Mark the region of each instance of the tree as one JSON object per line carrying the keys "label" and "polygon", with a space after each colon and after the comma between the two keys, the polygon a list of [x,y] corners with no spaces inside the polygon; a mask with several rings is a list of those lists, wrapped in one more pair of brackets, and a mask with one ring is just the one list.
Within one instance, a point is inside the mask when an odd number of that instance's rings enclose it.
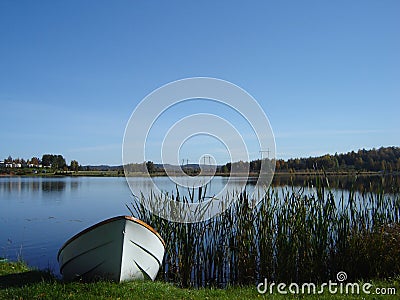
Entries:
{"label": "tree", "polygon": [[62,168],[66,167],[66,162],[63,156],[61,155],[57,155],[53,161],[54,168],[57,169],[64,169]]}
{"label": "tree", "polygon": [[225,174],[228,173],[229,173],[229,169],[228,169],[227,165],[223,165],[221,171],[221,172]]}
{"label": "tree", "polygon": [[63,156],[61,155],[44,154],[42,157],[42,165],[47,167],[51,167],[56,170],[61,169],[62,169],[66,166],[66,162]]}
{"label": "tree", "polygon": [[70,170],[77,172],[79,169],[79,165],[78,161],[74,160],[72,160],[70,166]]}
{"label": "tree", "polygon": [[54,155],[48,154],[44,154],[42,157],[41,162],[42,160],[42,165],[46,167],[50,167],[52,164],[53,159]]}
{"label": "tree", "polygon": [[41,165],[40,164],[40,159],[37,157],[32,157],[30,161],[31,164],[37,166]]}
{"label": "tree", "polygon": [[147,171],[150,173],[154,173],[155,171],[155,167],[153,162],[152,161],[148,161],[146,164]]}

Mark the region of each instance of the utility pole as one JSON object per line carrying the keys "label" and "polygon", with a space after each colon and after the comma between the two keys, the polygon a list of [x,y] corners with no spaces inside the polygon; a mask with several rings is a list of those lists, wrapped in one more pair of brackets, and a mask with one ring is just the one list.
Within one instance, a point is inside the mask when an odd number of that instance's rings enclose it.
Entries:
{"label": "utility pole", "polygon": [[[205,169],[206,166],[206,160],[208,157],[209,166],[208,164],[209,169],[211,165],[211,157],[210,155],[206,155],[204,156],[203,157],[203,164]],[[211,168],[210,170],[206,169],[208,170],[204,169],[204,171],[208,172],[209,171],[213,169]]]}
{"label": "utility pole", "polygon": [[269,158],[270,151],[269,148],[266,150],[262,150],[258,151],[261,153],[261,161],[264,157],[263,156],[263,153],[267,153],[267,158]]}

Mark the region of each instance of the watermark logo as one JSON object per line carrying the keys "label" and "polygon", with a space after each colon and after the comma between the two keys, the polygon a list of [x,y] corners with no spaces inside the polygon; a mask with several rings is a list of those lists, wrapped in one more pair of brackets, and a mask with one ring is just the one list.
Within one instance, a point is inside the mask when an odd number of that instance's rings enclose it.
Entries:
{"label": "watermark logo", "polygon": [[339,271],[336,276],[336,277],[339,282],[342,282],[347,280],[347,274],[343,271]]}
{"label": "watermark logo", "polygon": [[[198,188],[205,185],[211,181],[216,171],[217,160],[211,146],[198,157],[197,163],[201,168],[199,176],[188,176],[182,168],[177,168],[185,158],[178,155],[187,141],[199,135],[211,137],[223,145],[229,154],[229,160],[223,163],[231,163],[230,175],[227,179],[224,188],[207,198],[192,202],[177,201],[167,194],[162,194],[162,189],[154,178],[149,188],[155,195],[152,199],[140,200],[145,207],[153,213],[171,221],[188,223],[203,221],[211,218],[227,209],[237,197],[225,197],[229,185],[234,179],[237,190],[244,190],[249,174],[249,164],[236,164],[236,162],[249,162],[256,154],[268,151],[267,157],[261,157],[259,176],[255,186],[255,191],[260,187],[266,188],[270,185],[275,169],[275,139],[268,118],[259,104],[251,95],[237,85],[220,79],[199,77],[183,79],[165,85],[157,89],[144,98],[135,108],[126,126],[122,148],[124,171],[128,184],[134,195],[141,191],[136,190],[136,181],[132,179],[129,168],[132,163],[141,163],[154,160],[151,154],[159,151],[166,174],[173,183],[181,187]],[[181,110],[179,115],[159,138],[162,142],[160,146],[149,141],[149,135],[163,126],[163,118],[175,118],[170,110],[189,101],[201,101],[217,103],[228,108],[245,120],[252,130],[254,138],[250,145],[244,136],[241,126],[235,126],[230,117],[223,114],[218,110],[210,112],[203,112],[201,104],[197,112]],[[254,152],[254,144],[258,148]],[[202,180],[195,180],[200,176]],[[258,203],[250,203],[254,206]],[[253,149],[251,154],[249,148]]]}
{"label": "watermark logo", "polygon": [[337,281],[333,281],[329,280],[327,283],[323,283],[318,285],[314,283],[289,283],[291,284],[282,283],[268,282],[267,279],[257,285],[257,291],[261,294],[275,294],[273,293],[282,294],[322,294],[326,293],[333,294],[348,294],[352,295],[354,294],[358,295],[363,294],[368,295],[372,294],[377,295],[396,295],[396,287],[375,287],[370,283],[357,283],[345,282],[347,279],[347,274],[343,271],[339,271],[336,276]]}

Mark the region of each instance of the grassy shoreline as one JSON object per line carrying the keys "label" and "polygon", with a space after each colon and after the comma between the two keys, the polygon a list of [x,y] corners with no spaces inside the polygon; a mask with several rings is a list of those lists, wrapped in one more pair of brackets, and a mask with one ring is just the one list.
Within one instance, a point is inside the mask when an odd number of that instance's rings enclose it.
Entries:
{"label": "grassy shoreline", "polygon": [[285,295],[277,293],[271,294],[267,293],[263,294],[258,294],[256,286],[234,287],[229,287],[225,289],[205,288],[196,289],[190,288],[180,288],[168,283],[157,281],[153,282],[149,281],[138,281],[128,282],[120,284],[104,281],[88,283],[79,282],[65,283],[55,278],[50,272],[32,269],[22,262],[14,262],[0,261],[0,299],[121,299],[213,299],[286,299],[289,297],[295,299],[397,299],[400,292],[400,278],[376,282],[372,282],[373,287],[378,287],[382,290],[391,291],[392,295],[377,295],[376,289],[371,289],[371,294],[347,294],[338,292],[337,294],[330,294],[326,288],[324,294],[311,294]]}

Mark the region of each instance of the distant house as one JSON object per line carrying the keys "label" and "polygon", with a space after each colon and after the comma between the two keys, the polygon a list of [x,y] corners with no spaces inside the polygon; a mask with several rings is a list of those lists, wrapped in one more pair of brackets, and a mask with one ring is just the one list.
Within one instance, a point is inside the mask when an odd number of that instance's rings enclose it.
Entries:
{"label": "distant house", "polygon": [[43,167],[42,164],[35,164],[32,163],[28,164],[28,167],[31,168],[42,168]]}
{"label": "distant house", "polygon": [[5,163],[5,167],[8,168],[22,168],[22,164],[20,163]]}

